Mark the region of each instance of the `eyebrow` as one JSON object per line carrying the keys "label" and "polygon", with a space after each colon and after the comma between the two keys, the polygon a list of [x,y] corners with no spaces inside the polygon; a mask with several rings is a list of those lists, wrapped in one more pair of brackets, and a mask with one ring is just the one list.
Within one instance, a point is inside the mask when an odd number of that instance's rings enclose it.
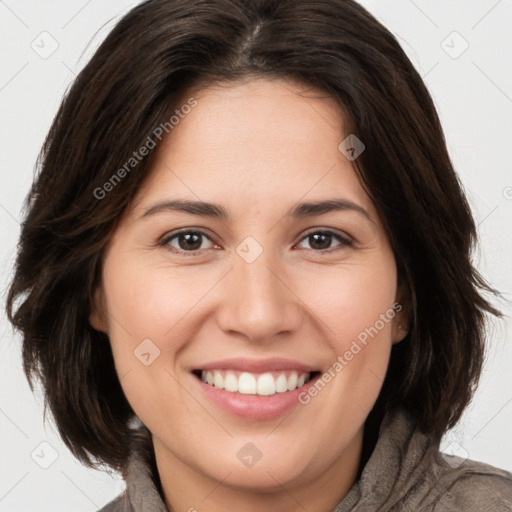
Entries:
{"label": "eyebrow", "polygon": [[[150,207],[141,215],[140,219],[145,218],[151,215],[163,212],[176,211],[188,213],[205,217],[217,218],[226,221],[230,218],[229,214],[223,206],[217,204],[199,201],[177,199],[164,201],[155,204]],[[313,202],[306,202],[298,203],[287,212],[285,216],[289,218],[298,219],[315,216],[338,211],[352,211],[361,215],[371,222],[373,222],[367,210],[355,203],[346,199],[331,199]]]}

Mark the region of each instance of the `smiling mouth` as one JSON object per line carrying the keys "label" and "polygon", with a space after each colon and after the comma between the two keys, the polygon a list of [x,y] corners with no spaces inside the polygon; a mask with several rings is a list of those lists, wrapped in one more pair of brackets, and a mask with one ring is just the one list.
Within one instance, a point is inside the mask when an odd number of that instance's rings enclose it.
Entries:
{"label": "smiling mouth", "polygon": [[192,372],[196,377],[209,386],[237,394],[266,396],[293,391],[300,388],[321,373],[319,371],[307,372],[302,372],[291,370],[274,371],[261,373],[255,373],[221,369],[205,370],[198,369]]}

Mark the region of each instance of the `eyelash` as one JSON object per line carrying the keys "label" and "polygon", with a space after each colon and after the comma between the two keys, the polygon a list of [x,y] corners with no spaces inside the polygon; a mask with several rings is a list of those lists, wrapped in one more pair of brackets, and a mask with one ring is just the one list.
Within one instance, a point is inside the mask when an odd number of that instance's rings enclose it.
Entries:
{"label": "eyelash", "polygon": [[[307,231],[300,240],[299,244],[314,234],[327,234],[337,239],[340,243],[339,245],[326,249],[305,249],[306,251],[310,251],[322,254],[334,252],[335,251],[342,247],[353,247],[353,241],[348,238],[341,235],[337,232],[330,229],[315,229]],[[201,249],[197,249],[193,251],[185,251],[181,249],[171,248],[169,244],[170,241],[182,235],[191,233],[198,234],[214,242],[205,232],[199,229],[193,229],[187,228],[173,233],[172,233],[161,240],[158,245],[163,247],[173,253],[189,257],[199,256]]]}

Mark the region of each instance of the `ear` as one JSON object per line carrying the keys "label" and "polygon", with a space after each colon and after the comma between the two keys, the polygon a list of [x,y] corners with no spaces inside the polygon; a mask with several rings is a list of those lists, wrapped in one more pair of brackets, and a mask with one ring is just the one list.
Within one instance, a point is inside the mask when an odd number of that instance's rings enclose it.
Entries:
{"label": "ear", "polygon": [[407,335],[409,331],[409,322],[408,315],[404,314],[404,310],[402,310],[396,314],[392,321],[392,344],[398,343],[404,339]]}
{"label": "ear", "polygon": [[105,311],[102,289],[99,285],[94,292],[94,300],[92,305],[91,305],[89,317],[89,322],[92,327],[97,330],[108,334],[108,324],[107,326]]}

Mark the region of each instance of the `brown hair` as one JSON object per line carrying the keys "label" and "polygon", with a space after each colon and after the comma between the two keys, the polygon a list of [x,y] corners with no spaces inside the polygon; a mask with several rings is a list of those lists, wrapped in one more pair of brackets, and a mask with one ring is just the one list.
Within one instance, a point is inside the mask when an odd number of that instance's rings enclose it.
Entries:
{"label": "brown hair", "polygon": [[457,422],[471,398],[481,371],[484,354],[484,314],[502,315],[484,297],[483,292],[495,292],[473,267],[470,256],[476,240],[476,227],[463,191],[450,160],[440,122],[427,88],[393,35],[360,5],[351,0],[148,0],[135,7],[120,20],[67,91],[38,157],[38,173],[25,204],[27,210],[20,237],[15,273],[7,299],[8,318],[23,335],[23,367],[31,385],[35,375],[42,380],[46,393],[45,412],[49,406],[62,437],[75,456],[87,465],[104,463],[117,470],[125,467],[131,431],[127,423],[134,414],[124,396],[115,370],[108,336],[91,328],[88,319],[94,291],[101,276],[101,255],[120,218],[146,177],[152,157],[145,157],[110,190],[108,198],[98,200],[98,191],[171,114],[189,88],[261,77],[291,79],[320,88],[339,103],[353,132],[367,147],[355,163],[364,187],[377,208],[388,233],[397,262],[399,299],[410,314],[408,338],[393,347],[389,370],[378,402],[384,411],[395,404],[407,408],[422,429],[437,439]]}

